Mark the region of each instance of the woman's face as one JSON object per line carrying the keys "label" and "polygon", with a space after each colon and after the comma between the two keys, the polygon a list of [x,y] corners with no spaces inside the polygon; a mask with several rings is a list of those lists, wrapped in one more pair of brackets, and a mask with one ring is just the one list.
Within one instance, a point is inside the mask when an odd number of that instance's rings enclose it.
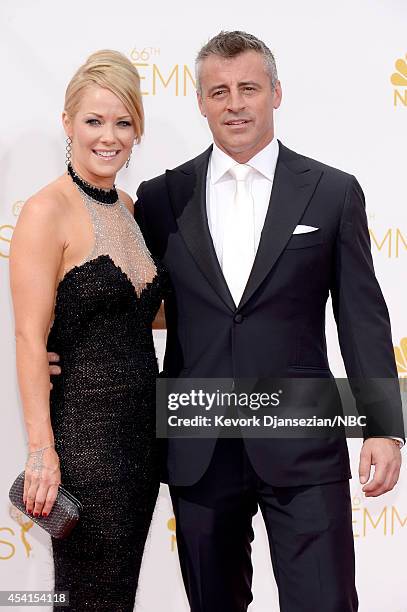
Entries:
{"label": "woman's face", "polygon": [[64,110],[63,117],[63,122],[66,134],[72,139],[72,163],[75,170],[83,179],[98,186],[108,188],[113,185],[117,173],[129,157],[135,140],[136,134],[132,119],[128,111],[118,97],[109,90],[93,84],[83,89],[81,93],[80,103],[75,115],[71,120]]}

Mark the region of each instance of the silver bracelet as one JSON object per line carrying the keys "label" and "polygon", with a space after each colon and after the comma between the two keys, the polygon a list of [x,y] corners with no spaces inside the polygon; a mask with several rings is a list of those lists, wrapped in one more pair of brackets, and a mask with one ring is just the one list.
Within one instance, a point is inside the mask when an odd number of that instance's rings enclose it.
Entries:
{"label": "silver bracelet", "polygon": [[55,444],[53,443],[49,445],[41,448],[34,451],[29,452],[28,454],[31,455],[35,453],[40,453],[38,452],[44,451],[55,446]]}
{"label": "silver bracelet", "polygon": [[29,452],[26,464],[27,466],[29,462],[33,462],[29,466],[32,470],[32,471],[40,473],[43,467],[43,461],[42,463],[44,451],[50,448],[54,448],[54,442],[53,444],[43,447],[34,451]]}

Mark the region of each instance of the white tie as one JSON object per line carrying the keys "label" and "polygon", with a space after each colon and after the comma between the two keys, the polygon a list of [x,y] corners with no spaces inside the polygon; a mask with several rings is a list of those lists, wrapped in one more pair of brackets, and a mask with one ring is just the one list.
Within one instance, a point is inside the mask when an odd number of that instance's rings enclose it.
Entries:
{"label": "white tie", "polygon": [[252,171],[252,167],[242,164],[238,164],[229,170],[236,181],[236,190],[234,200],[224,232],[222,266],[224,276],[236,305],[238,305],[242,296],[253,265],[255,256],[254,233],[254,220],[253,199],[249,190],[249,184],[248,177]]}

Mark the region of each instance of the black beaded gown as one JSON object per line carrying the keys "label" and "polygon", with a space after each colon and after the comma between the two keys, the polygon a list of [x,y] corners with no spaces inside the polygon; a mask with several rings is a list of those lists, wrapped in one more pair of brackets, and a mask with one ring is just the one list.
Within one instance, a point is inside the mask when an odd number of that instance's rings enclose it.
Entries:
{"label": "black beaded gown", "polygon": [[91,197],[78,187],[93,224],[95,240],[94,249],[84,261],[67,272],[57,287],[54,319],[46,348],[59,354],[62,374],[52,378],[51,417],[56,449],[60,459],[62,484],[81,501],[83,508],[78,524],[66,540],[52,540],[55,575],[55,590],[69,591],[70,611],[127,612],[133,611],[141,560],[159,488],[158,460],[155,433],[155,381],[158,371],[151,326],[166,289],[166,274],[161,265],[153,260],[133,217],[121,201],[103,203]]}

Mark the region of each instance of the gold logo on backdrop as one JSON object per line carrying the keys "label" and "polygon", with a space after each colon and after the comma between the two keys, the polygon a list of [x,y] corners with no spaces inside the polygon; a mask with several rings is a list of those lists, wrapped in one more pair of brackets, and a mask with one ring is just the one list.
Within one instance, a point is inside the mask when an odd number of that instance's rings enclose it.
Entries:
{"label": "gold logo on backdrop", "polygon": [[137,69],[140,75],[142,92],[143,96],[150,95],[155,96],[164,92],[177,96],[186,96],[195,92],[195,82],[193,70],[186,64],[181,63],[169,64],[164,62],[161,58],[161,49],[154,47],[148,47],[140,48],[134,47],[130,54],[130,58],[133,64]]}
{"label": "gold logo on backdrop", "polygon": [[14,216],[17,217],[18,217],[23,207],[25,202],[21,200],[17,201],[12,205],[12,211]]}
{"label": "gold logo on backdrop", "polygon": [[[14,506],[10,506],[9,515],[20,527],[20,538],[25,551],[26,558],[29,558],[32,550],[32,547],[26,536],[29,530],[34,526],[34,522],[30,519],[29,519]],[[14,541],[17,536],[15,530],[10,527],[2,526],[0,529],[0,560],[8,560],[15,556],[17,550]]]}
{"label": "gold logo on backdrop", "polygon": [[407,516],[403,517],[398,508],[394,505],[390,506],[386,505],[373,512],[363,505],[363,493],[356,495],[352,498],[352,514],[353,532],[354,538],[364,538],[374,532],[382,536],[390,536],[399,535],[400,528],[404,528],[407,522]]}
{"label": "gold logo on backdrop", "polygon": [[369,232],[371,240],[372,250],[375,249],[389,258],[398,258],[407,251],[407,238],[400,228],[396,227],[394,228],[386,228],[381,232],[369,228]]}
{"label": "gold logo on backdrop", "polygon": [[[398,59],[395,64],[395,67],[397,71],[392,74],[391,79],[392,84],[396,86],[400,86],[407,87],[407,64],[405,59]],[[406,58],[407,60],[407,53]]]}
{"label": "gold logo on backdrop", "polygon": [[26,535],[30,529],[34,526],[34,522],[26,517],[26,516],[13,506],[12,506],[10,510],[10,516],[19,524],[20,528],[20,537],[25,549],[27,558],[29,558],[32,547],[26,538]]}
{"label": "gold logo on backdrop", "polygon": [[394,348],[397,370],[400,375],[407,375],[407,336],[401,339],[399,346],[395,346]]}
{"label": "gold logo on backdrop", "polygon": [[[9,247],[15,226],[10,224],[2,224],[0,227],[0,258],[9,258]],[[15,217],[18,217],[24,204],[24,201],[20,200],[15,202],[12,206],[12,212]]]}
{"label": "gold logo on backdrop", "polygon": [[[396,60],[395,65],[396,72],[393,72],[391,76],[391,82],[395,87],[393,95],[393,100],[394,106],[397,106],[400,102],[403,106],[407,106],[407,63],[406,61],[407,57],[407,53],[405,58],[400,58]],[[405,88],[401,90],[399,88]]]}
{"label": "gold logo on backdrop", "polygon": [[0,560],[7,560],[11,558],[15,555],[16,549],[15,545],[10,541],[3,538],[3,532],[9,533],[13,536],[15,536],[14,530],[8,527],[0,527]]}
{"label": "gold logo on backdrop", "polygon": [[174,552],[176,547],[176,521],[175,517],[171,517],[167,522],[167,527],[171,533],[171,541],[170,539],[171,552]]}
{"label": "gold logo on backdrop", "polygon": [[11,240],[12,234],[14,230],[14,225],[5,224],[0,226],[0,258],[9,258],[9,247]]}

